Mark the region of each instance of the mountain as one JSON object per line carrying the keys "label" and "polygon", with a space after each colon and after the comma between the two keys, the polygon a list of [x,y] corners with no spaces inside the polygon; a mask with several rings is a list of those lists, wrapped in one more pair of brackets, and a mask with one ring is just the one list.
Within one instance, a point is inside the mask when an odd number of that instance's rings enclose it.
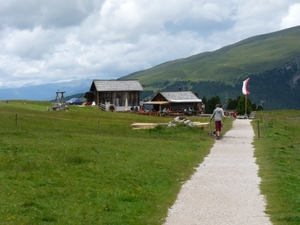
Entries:
{"label": "mountain", "polygon": [[30,100],[47,101],[52,100],[56,98],[56,91],[58,90],[66,92],[65,97],[89,91],[93,79],[82,79],[80,80],[74,80],[69,82],[51,83],[39,85],[22,87],[16,88],[12,88],[0,89],[0,100],[10,100],[14,99],[23,100]]}
{"label": "mountain", "polygon": [[227,46],[212,52],[206,52],[185,58],[167,62],[146,70],[133,73],[121,78],[122,79],[138,79],[143,86],[145,90],[143,94],[144,99],[151,99],[157,92],[162,91],[187,90],[197,93],[200,98],[203,97],[210,98],[218,95],[224,103],[230,98],[235,99],[241,95],[242,81],[249,77],[249,90],[251,93],[248,97],[251,101],[261,105],[266,109],[300,109],[300,26],[299,26],[275,32],[251,37],[234,44]]}
{"label": "mountain", "polygon": [[[258,105],[262,105],[264,109],[300,109],[300,26],[295,27],[271,33],[251,37],[231,45],[226,46],[213,52],[205,52],[185,58],[163,63],[147,70],[135,72],[119,79],[138,79],[145,89],[140,97],[144,100],[150,100],[158,91],[166,91],[189,90],[195,93],[201,98],[209,99],[215,96],[219,96],[223,104],[233,99],[237,99],[241,94],[242,83],[246,78],[250,78],[248,88],[250,92],[249,99]],[[27,100],[51,100],[55,99],[57,90],[66,91],[65,96],[71,96],[83,94],[90,89],[92,79],[74,80],[69,82],[55,83],[25,87],[0,89],[0,100],[22,99]]]}

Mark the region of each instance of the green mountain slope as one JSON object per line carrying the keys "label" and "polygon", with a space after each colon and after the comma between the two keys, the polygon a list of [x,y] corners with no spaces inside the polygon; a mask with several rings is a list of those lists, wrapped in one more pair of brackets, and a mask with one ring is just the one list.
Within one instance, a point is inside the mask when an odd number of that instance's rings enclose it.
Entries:
{"label": "green mountain slope", "polygon": [[[280,70],[293,61],[292,65],[297,67],[297,60],[300,56],[300,26],[295,27],[272,33],[255,36],[212,52],[206,52],[189,57],[164,63],[147,70],[136,72],[120,79],[138,79],[144,87],[146,91],[145,99],[149,99],[157,92],[163,90],[177,90],[179,86],[186,90],[190,90],[196,92],[201,96],[209,97],[226,93],[227,96],[235,98],[240,92],[242,81],[247,77],[260,77],[260,82],[269,82],[267,73],[269,71]],[[296,88],[297,81],[299,73],[299,68],[293,68],[293,74],[284,77],[289,80],[279,79],[281,84],[286,83],[294,83],[287,86],[291,89]],[[269,96],[261,96],[261,94],[259,99],[253,92],[253,96],[257,102],[265,102],[269,108],[273,108],[273,103],[268,106],[269,102],[273,98]],[[288,108],[291,106],[283,105],[280,108]],[[221,90],[218,90],[220,85],[222,85]],[[285,86],[282,91],[287,91]],[[294,89],[290,91],[297,93]],[[261,81],[262,76],[265,78]],[[294,105],[292,101],[290,105]],[[198,87],[201,86],[201,91]]]}

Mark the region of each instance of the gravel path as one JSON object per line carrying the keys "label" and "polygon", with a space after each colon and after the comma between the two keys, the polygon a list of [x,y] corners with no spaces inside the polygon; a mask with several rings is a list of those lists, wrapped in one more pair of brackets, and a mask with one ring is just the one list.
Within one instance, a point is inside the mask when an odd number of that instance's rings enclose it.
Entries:
{"label": "gravel path", "polygon": [[259,187],[260,179],[258,176],[258,166],[255,162],[254,151],[252,144],[254,133],[249,120],[244,120],[238,119],[233,122],[233,126],[231,130],[227,132],[221,140],[216,140],[212,148],[210,153],[199,166],[192,178],[183,185],[175,203],[169,210],[165,225],[228,225],[267,225],[271,224],[268,215],[264,214],[265,206],[265,202],[264,198],[260,193]]}

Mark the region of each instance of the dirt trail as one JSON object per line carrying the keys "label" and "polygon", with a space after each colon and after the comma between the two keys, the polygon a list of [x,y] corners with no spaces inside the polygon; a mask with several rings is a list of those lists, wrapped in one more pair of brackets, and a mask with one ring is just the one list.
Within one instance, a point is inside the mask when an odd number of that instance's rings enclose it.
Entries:
{"label": "dirt trail", "polygon": [[272,224],[269,219],[268,215],[264,214],[265,206],[265,202],[264,198],[260,193],[259,187],[260,179],[258,176],[258,166],[255,162],[254,151],[252,144],[254,133],[249,120],[242,120],[238,119],[234,121],[232,129],[226,133],[221,140],[216,140],[212,148],[210,153],[199,166],[192,178],[183,185],[175,203],[169,210],[165,225],[228,225],[267,225]]}

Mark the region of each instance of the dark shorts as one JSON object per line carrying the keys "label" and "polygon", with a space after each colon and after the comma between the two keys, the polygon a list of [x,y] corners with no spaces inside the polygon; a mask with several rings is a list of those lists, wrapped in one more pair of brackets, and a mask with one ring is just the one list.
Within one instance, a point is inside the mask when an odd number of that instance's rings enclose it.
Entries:
{"label": "dark shorts", "polygon": [[215,127],[216,131],[221,131],[222,123],[221,121],[215,121]]}

